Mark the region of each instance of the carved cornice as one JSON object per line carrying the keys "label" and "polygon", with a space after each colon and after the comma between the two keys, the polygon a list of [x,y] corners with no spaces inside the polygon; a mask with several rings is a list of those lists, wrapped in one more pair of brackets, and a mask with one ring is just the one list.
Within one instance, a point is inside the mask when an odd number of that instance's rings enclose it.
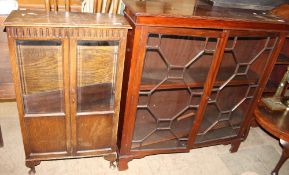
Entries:
{"label": "carved cornice", "polygon": [[7,29],[8,37],[23,38],[63,38],[67,37],[67,29],[63,28],[57,28],[39,27],[7,27]]}
{"label": "carved cornice", "polygon": [[98,39],[107,38],[122,38],[126,37],[127,33],[126,29],[122,29],[100,28],[64,28],[42,27],[7,27],[7,29],[8,37],[21,38],[74,38],[96,38],[94,39],[100,38]]}
{"label": "carved cornice", "polygon": [[119,38],[126,37],[127,31],[128,30],[120,29],[102,28],[98,29],[82,28],[70,28],[69,31],[70,34],[68,35],[72,38]]}

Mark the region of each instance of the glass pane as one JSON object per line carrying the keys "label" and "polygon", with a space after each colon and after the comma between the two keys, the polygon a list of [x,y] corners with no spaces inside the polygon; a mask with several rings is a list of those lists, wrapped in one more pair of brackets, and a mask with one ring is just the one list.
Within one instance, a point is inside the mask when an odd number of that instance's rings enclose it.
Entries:
{"label": "glass pane", "polygon": [[153,149],[182,148],[186,148],[192,126],[196,116],[203,93],[203,87],[209,71],[216,47],[217,39],[213,38],[193,36],[163,35],[159,34],[150,34],[148,40],[143,70],[136,116],[135,128],[132,143],[132,150]]}
{"label": "glass pane", "polygon": [[166,82],[161,84],[161,87],[169,86],[176,83],[176,79],[182,79],[189,85],[198,86],[202,86],[207,78],[207,74],[209,70],[211,61],[214,53],[217,42],[217,38],[213,38],[190,36],[164,35],[157,34],[150,34],[148,40],[148,44],[146,52],[145,60],[142,77],[142,88],[151,88],[165,80]]}
{"label": "glass pane", "polygon": [[77,44],[77,112],[109,111],[114,111],[114,98],[115,84],[116,72],[118,56],[119,42],[117,41],[78,41]]}
{"label": "glass pane", "polygon": [[63,62],[62,45],[61,41],[48,41],[40,40],[42,41],[16,40],[17,48],[17,63],[19,67],[20,76],[21,82],[21,87],[23,95],[24,106],[24,110],[26,114],[57,113],[64,112],[63,95]]}
{"label": "glass pane", "polygon": [[251,104],[258,86],[260,78],[265,69],[266,64],[270,57],[270,54],[273,49],[276,42],[276,38],[264,37],[230,37],[228,43],[228,44],[219,69],[212,93],[209,99],[207,107],[205,111],[203,120],[199,129],[197,138],[196,139],[196,143],[201,143],[218,139],[227,138],[237,136],[242,123],[246,116]]}

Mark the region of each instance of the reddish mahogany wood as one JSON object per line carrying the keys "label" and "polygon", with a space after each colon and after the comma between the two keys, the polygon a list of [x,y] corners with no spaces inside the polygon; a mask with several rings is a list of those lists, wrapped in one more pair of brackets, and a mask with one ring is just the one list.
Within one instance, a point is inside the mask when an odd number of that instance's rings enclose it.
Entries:
{"label": "reddish mahogany wood", "polygon": [[276,166],[272,172],[272,175],[278,175],[279,170],[287,159],[289,158],[289,110],[281,111],[269,111],[265,106],[261,105],[259,105],[256,109],[254,113],[256,117],[256,120],[261,126],[263,128],[270,133],[276,137],[280,139],[280,142],[283,148],[282,154]]}
{"label": "reddish mahogany wood", "polygon": [[193,26],[197,28],[239,29],[244,28],[250,29],[283,30],[288,30],[288,20],[277,17],[273,15],[268,11],[249,10],[243,9],[229,8],[215,7],[205,3],[195,3],[190,0],[175,1],[171,0],[157,0],[153,1],[149,0],[143,1],[123,0],[127,7],[126,13],[139,25],[168,26],[185,27],[189,27]]}
{"label": "reddish mahogany wood", "polygon": [[[125,16],[133,27],[128,39],[127,49],[126,66],[124,77],[122,100],[122,117],[121,136],[119,162],[118,167],[120,171],[128,168],[127,162],[135,158],[141,158],[148,155],[164,153],[187,152],[192,148],[222,144],[232,144],[231,152],[237,151],[240,144],[248,134],[253,112],[262,93],[266,82],[285,40],[285,34],[289,29],[288,21],[272,16],[269,12],[215,7],[199,2],[195,4],[189,0],[176,1],[170,0],[136,0],[124,0],[126,5]],[[184,124],[174,131],[182,137],[187,138],[186,145],[172,147],[169,145],[175,136],[165,133],[155,134],[151,128],[159,129],[154,126],[159,124],[147,122],[145,114],[138,114],[140,108],[147,110],[154,106],[162,106],[159,102],[168,103],[167,111],[172,106],[169,95],[163,95],[159,100],[155,100],[151,107],[139,105],[139,92],[153,91],[157,93],[154,88],[156,84],[161,85],[156,88],[160,91],[168,91],[173,92],[187,87],[201,89],[202,95],[198,102],[199,106],[198,110],[193,112],[194,118],[190,128]],[[207,112],[208,103],[213,95],[215,88],[223,85],[227,87],[243,87],[249,85],[255,85],[254,95],[246,100],[252,100],[238,109],[245,111],[237,114],[235,119],[230,121],[236,125],[233,135],[222,129],[227,127],[228,123],[220,123],[214,126],[216,133],[208,136],[216,138],[198,141],[202,126],[213,112]],[[191,36],[199,38],[212,38],[217,40],[211,62],[205,61],[200,61],[199,66],[203,68],[209,67],[208,72],[196,68],[188,70],[190,77],[186,84],[180,81],[162,81],[165,76],[158,74],[158,70],[164,72],[171,69],[165,66],[148,61],[146,57],[153,58],[150,60],[158,60],[157,56],[150,56],[147,50],[162,47],[167,53],[163,57],[172,56],[170,66],[180,65],[184,56],[189,49],[198,50],[199,45],[179,43],[176,36]],[[264,42],[269,36],[276,44],[270,44],[272,51],[264,55],[251,66],[253,73],[247,72],[246,74],[249,79],[236,79],[226,81],[233,71],[226,69],[233,65],[224,54],[230,49],[227,44],[232,43],[232,37],[244,38],[243,43],[238,45],[239,57],[243,58],[247,53],[259,51],[253,44],[252,48],[248,47],[246,38],[263,38]],[[232,90],[226,90],[221,100],[223,105],[228,105],[229,101],[235,97],[242,96],[242,92],[237,93]],[[155,34],[160,38],[166,38],[163,43],[159,43],[149,34]],[[163,107],[157,111],[161,117],[166,118],[166,109]],[[135,137],[142,133],[149,132],[155,135],[147,135],[146,139]],[[179,94],[176,106],[186,100]],[[172,35],[176,42],[169,43],[166,37]],[[144,71],[150,66],[150,71]],[[179,48],[182,53],[177,54]],[[202,60],[209,60],[205,56]],[[184,129],[188,127],[190,132]],[[159,118],[154,120],[159,122]],[[143,121],[140,116],[144,117]]]}
{"label": "reddish mahogany wood", "polygon": [[0,126],[0,147],[3,147],[4,144],[3,141],[2,133],[1,128],[1,124]]}
{"label": "reddish mahogany wood", "polygon": [[286,141],[289,142],[289,111],[280,112],[276,112],[270,111],[263,106],[258,106],[255,111],[254,113],[256,117],[257,122],[266,130],[276,137]]}

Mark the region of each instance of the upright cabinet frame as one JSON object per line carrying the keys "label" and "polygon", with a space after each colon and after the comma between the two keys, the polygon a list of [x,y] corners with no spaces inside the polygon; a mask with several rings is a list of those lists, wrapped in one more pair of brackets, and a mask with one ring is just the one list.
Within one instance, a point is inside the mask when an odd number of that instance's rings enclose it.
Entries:
{"label": "upright cabinet frame", "polygon": [[[154,154],[184,152],[188,152],[193,148],[222,144],[232,144],[230,152],[236,152],[241,142],[247,137],[253,117],[252,113],[260,98],[267,80],[286,37],[286,25],[258,23],[247,21],[229,21],[217,19],[190,17],[178,15],[166,14],[162,11],[162,15],[148,9],[142,9],[142,5],[149,6],[150,2],[134,2],[126,0],[125,16],[133,27],[128,36],[126,67],[124,76],[123,97],[125,104],[123,102],[122,114],[124,115],[122,131],[122,138],[120,143],[119,170],[124,170],[128,168],[128,161]],[[189,64],[181,67],[179,63],[186,51],[197,50],[200,46],[199,41],[206,43],[204,49],[199,49],[198,55],[192,58],[190,64],[202,59],[207,63],[197,63],[205,72],[198,71],[198,66],[189,70]],[[168,113],[183,103],[186,96],[191,96],[201,94],[195,105],[189,104],[179,109],[172,115]],[[178,122],[191,117],[189,125],[184,124],[177,127],[174,120],[180,118]],[[195,76],[191,72],[189,81],[185,80],[185,72],[196,70]],[[201,58],[202,54],[211,54],[210,59],[205,56]],[[184,84],[176,83],[181,78]],[[193,88],[199,88],[198,92],[193,92]],[[214,43],[214,48],[206,46]],[[146,98],[147,102],[143,102],[142,96]],[[173,68],[182,70],[173,72]],[[188,89],[186,93],[179,89]],[[194,108],[193,112],[185,111]],[[164,2],[156,2],[160,6]],[[173,98],[181,98],[174,102]],[[198,82],[199,78],[203,81]],[[180,95],[183,93],[188,95]]]}
{"label": "upright cabinet frame", "polygon": [[[130,27],[121,16],[113,15],[80,14],[58,12],[55,17],[53,12],[37,12],[13,11],[6,21],[8,39],[16,93],[16,97],[24,146],[26,158],[26,165],[35,173],[35,166],[43,160],[61,159],[81,157],[102,156],[113,164],[117,157],[117,141],[118,125],[123,72],[127,32]],[[89,20],[79,25],[74,22],[82,18]],[[37,22],[30,21],[33,15],[40,16]],[[110,23],[105,20],[114,21],[114,23]],[[59,20],[64,21],[59,25]],[[17,19],[21,19],[19,24]]]}

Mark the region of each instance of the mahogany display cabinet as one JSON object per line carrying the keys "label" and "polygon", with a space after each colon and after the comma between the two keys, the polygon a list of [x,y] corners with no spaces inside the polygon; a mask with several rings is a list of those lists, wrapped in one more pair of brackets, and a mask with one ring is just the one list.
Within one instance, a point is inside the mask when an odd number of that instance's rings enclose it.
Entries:
{"label": "mahogany display cabinet", "polygon": [[165,153],[188,152],[193,148],[222,144],[232,144],[230,152],[236,152],[240,144],[247,136],[253,116],[252,113],[257,104],[278,55],[282,47],[289,28],[288,21],[273,15],[266,11],[235,9],[216,7],[197,1],[184,0],[180,1],[164,0],[145,1],[131,0],[124,0],[126,7],[124,14],[134,28],[128,33],[127,55],[124,80],[122,103],[123,125],[120,146],[120,152],[118,167],[120,171],[128,168],[128,161],[137,158],[141,158],[148,155]]}
{"label": "mahogany display cabinet", "polygon": [[96,156],[102,156],[113,163],[116,159],[117,143],[117,131],[118,125],[124,60],[127,32],[130,26],[123,16],[103,14],[73,13],[64,12],[13,11],[5,21],[7,32],[13,76],[16,92],[16,97],[26,158],[26,166],[31,168],[31,173],[35,172],[35,166],[43,160]]}

